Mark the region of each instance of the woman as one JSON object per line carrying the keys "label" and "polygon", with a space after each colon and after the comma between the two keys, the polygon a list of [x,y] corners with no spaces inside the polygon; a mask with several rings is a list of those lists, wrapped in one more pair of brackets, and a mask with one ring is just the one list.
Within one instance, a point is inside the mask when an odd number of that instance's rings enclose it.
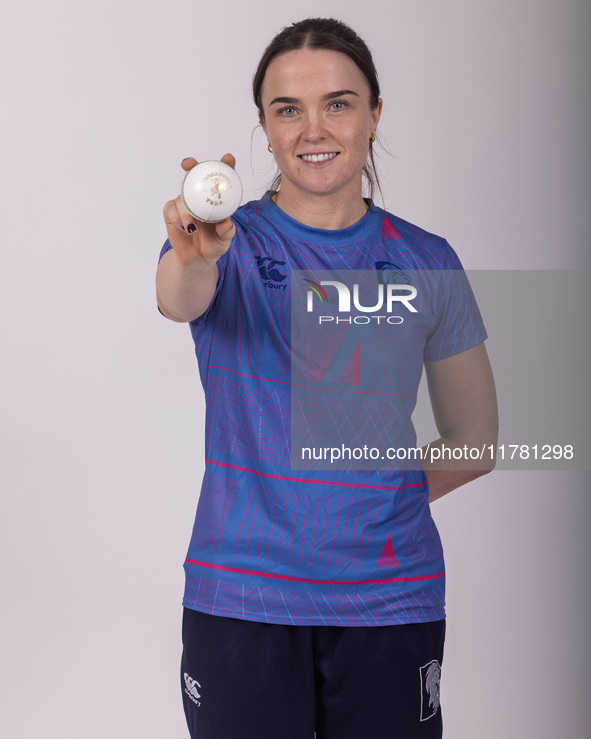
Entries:
{"label": "woman", "polygon": [[[441,737],[439,686],[444,634],[444,568],[439,538],[429,512],[429,502],[484,473],[463,461],[435,463],[436,450],[486,447],[496,439],[496,399],[484,344],[485,332],[457,258],[446,242],[376,207],[361,191],[366,176],[374,193],[373,146],[382,108],[376,71],[365,43],[349,28],[336,20],[308,19],[283,30],[268,46],[253,79],[253,92],[259,120],[281,174],[269,193],[220,224],[195,223],[177,198],[164,208],[168,237],[157,273],[158,307],[171,320],[190,322],[206,398],[206,470],[187,559],[183,638],[182,689],[187,720],[192,737],[320,738]],[[369,270],[373,273],[452,270],[456,276],[453,295],[418,298],[420,320],[406,322],[404,333],[383,322],[380,329],[404,359],[404,370],[384,351],[373,367],[392,365],[396,392],[388,392],[388,417],[399,413],[406,434],[424,359],[440,439],[431,443],[421,469],[326,469],[303,471],[292,464],[288,423],[291,375],[290,293],[296,291],[295,270]],[[339,380],[342,398],[364,385],[365,357],[358,346]],[[194,167],[195,159],[185,159],[183,169]],[[234,158],[227,154],[222,160],[234,167]]]}

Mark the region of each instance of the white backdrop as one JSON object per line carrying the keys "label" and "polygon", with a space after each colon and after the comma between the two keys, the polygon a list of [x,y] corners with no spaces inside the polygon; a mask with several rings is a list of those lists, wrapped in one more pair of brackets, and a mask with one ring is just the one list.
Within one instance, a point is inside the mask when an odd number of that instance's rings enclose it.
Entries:
{"label": "white backdrop", "polygon": [[[160,210],[178,192],[182,157],[216,158],[232,150],[249,197],[258,197],[273,172],[249,93],[250,78],[266,43],[285,25],[308,16],[332,14],[351,24],[371,46],[381,78],[384,109],[379,131],[391,154],[377,148],[387,207],[404,218],[447,237],[470,269],[589,269],[589,4],[582,0],[327,0],[301,0],[293,9],[271,0],[217,3],[181,0],[58,0],[25,2],[3,11],[0,50],[3,110],[1,290],[2,312],[2,623],[0,735],[14,739],[166,739],[186,737],[178,687],[182,570],[202,473],[202,398],[188,328],[167,322],[156,311],[152,275],[165,234]],[[584,739],[589,735],[589,474],[500,471],[448,496],[433,507],[447,553],[449,626],[442,689],[447,738]]]}

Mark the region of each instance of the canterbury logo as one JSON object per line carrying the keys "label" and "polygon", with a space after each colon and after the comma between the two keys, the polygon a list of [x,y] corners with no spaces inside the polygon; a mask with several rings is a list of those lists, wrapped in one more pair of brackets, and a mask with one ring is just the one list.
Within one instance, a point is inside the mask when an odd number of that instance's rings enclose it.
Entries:
{"label": "canterbury logo", "polygon": [[279,271],[276,267],[285,265],[285,261],[276,260],[268,256],[255,256],[259,272],[261,276],[264,280],[269,280],[273,282],[281,282],[286,279],[286,275]]}
{"label": "canterbury logo", "polygon": [[201,696],[198,691],[197,688],[201,689],[201,685],[194,679],[190,677],[187,673],[184,673],[185,692],[194,703],[198,706],[202,705],[199,700]]}

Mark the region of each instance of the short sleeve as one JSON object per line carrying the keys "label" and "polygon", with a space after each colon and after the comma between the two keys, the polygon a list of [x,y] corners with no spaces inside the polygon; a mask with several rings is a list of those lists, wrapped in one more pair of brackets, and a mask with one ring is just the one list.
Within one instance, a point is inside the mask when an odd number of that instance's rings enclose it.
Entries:
{"label": "short sleeve", "polygon": [[424,351],[424,360],[431,362],[452,356],[483,342],[487,335],[478,306],[467,276],[457,255],[450,245],[445,241],[446,255],[444,269],[437,273],[437,300],[435,325],[428,335]]}
{"label": "short sleeve", "polygon": [[[200,326],[207,322],[217,303],[219,295],[222,289],[224,281],[226,269],[231,249],[229,249],[217,260],[218,276],[215,292],[209,305],[205,312],[195,320],[189,323],[193,326]],[[160,252],[158,263],[163,257],[172,247],[169,240],[167,239]]]}

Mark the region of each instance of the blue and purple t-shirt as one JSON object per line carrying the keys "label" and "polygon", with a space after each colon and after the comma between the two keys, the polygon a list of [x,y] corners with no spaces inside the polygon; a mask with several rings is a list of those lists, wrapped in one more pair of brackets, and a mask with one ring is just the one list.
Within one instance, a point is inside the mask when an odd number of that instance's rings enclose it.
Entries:
{"label": "blue and purple t-shirt", "polygon": [[[293,316],[292,309],[292,276],[371,270],[382,275],[382,282],[401,274],[454,270],[459,277],[451,291],[436,290],[416,301],[421,319],[406,324],[402,333],[384,332],[379,363],[389,363],[388,357],[404,357],[404,390],[398,394],[405,399],[400,424],[412,445],[412,413],[424,361],[440,360],[475,346],[486,338],[482,320],[457,256],[446,241],[375,207],[351,227],[337,231],[315,229],[294,221],[267,197],[243,205],[232,217],[237,231],[229,250],[218,261],[219,279],[215,295],[206,313],[190,324],[206,399],[206,466],[194,527],[185,564],[186,582],[184,606],[215,615],[281,624],[364,626],[433,621],[444,618],[445,571],[440,539],[430,513],[426,476],[421,469],[304,469],[292,459],[291,429]],[[343,393],[364,391],[360,371],[367,351],[356,348],[341,378]],[[320,296],[321,282],[311,280],[306,284]]]}

